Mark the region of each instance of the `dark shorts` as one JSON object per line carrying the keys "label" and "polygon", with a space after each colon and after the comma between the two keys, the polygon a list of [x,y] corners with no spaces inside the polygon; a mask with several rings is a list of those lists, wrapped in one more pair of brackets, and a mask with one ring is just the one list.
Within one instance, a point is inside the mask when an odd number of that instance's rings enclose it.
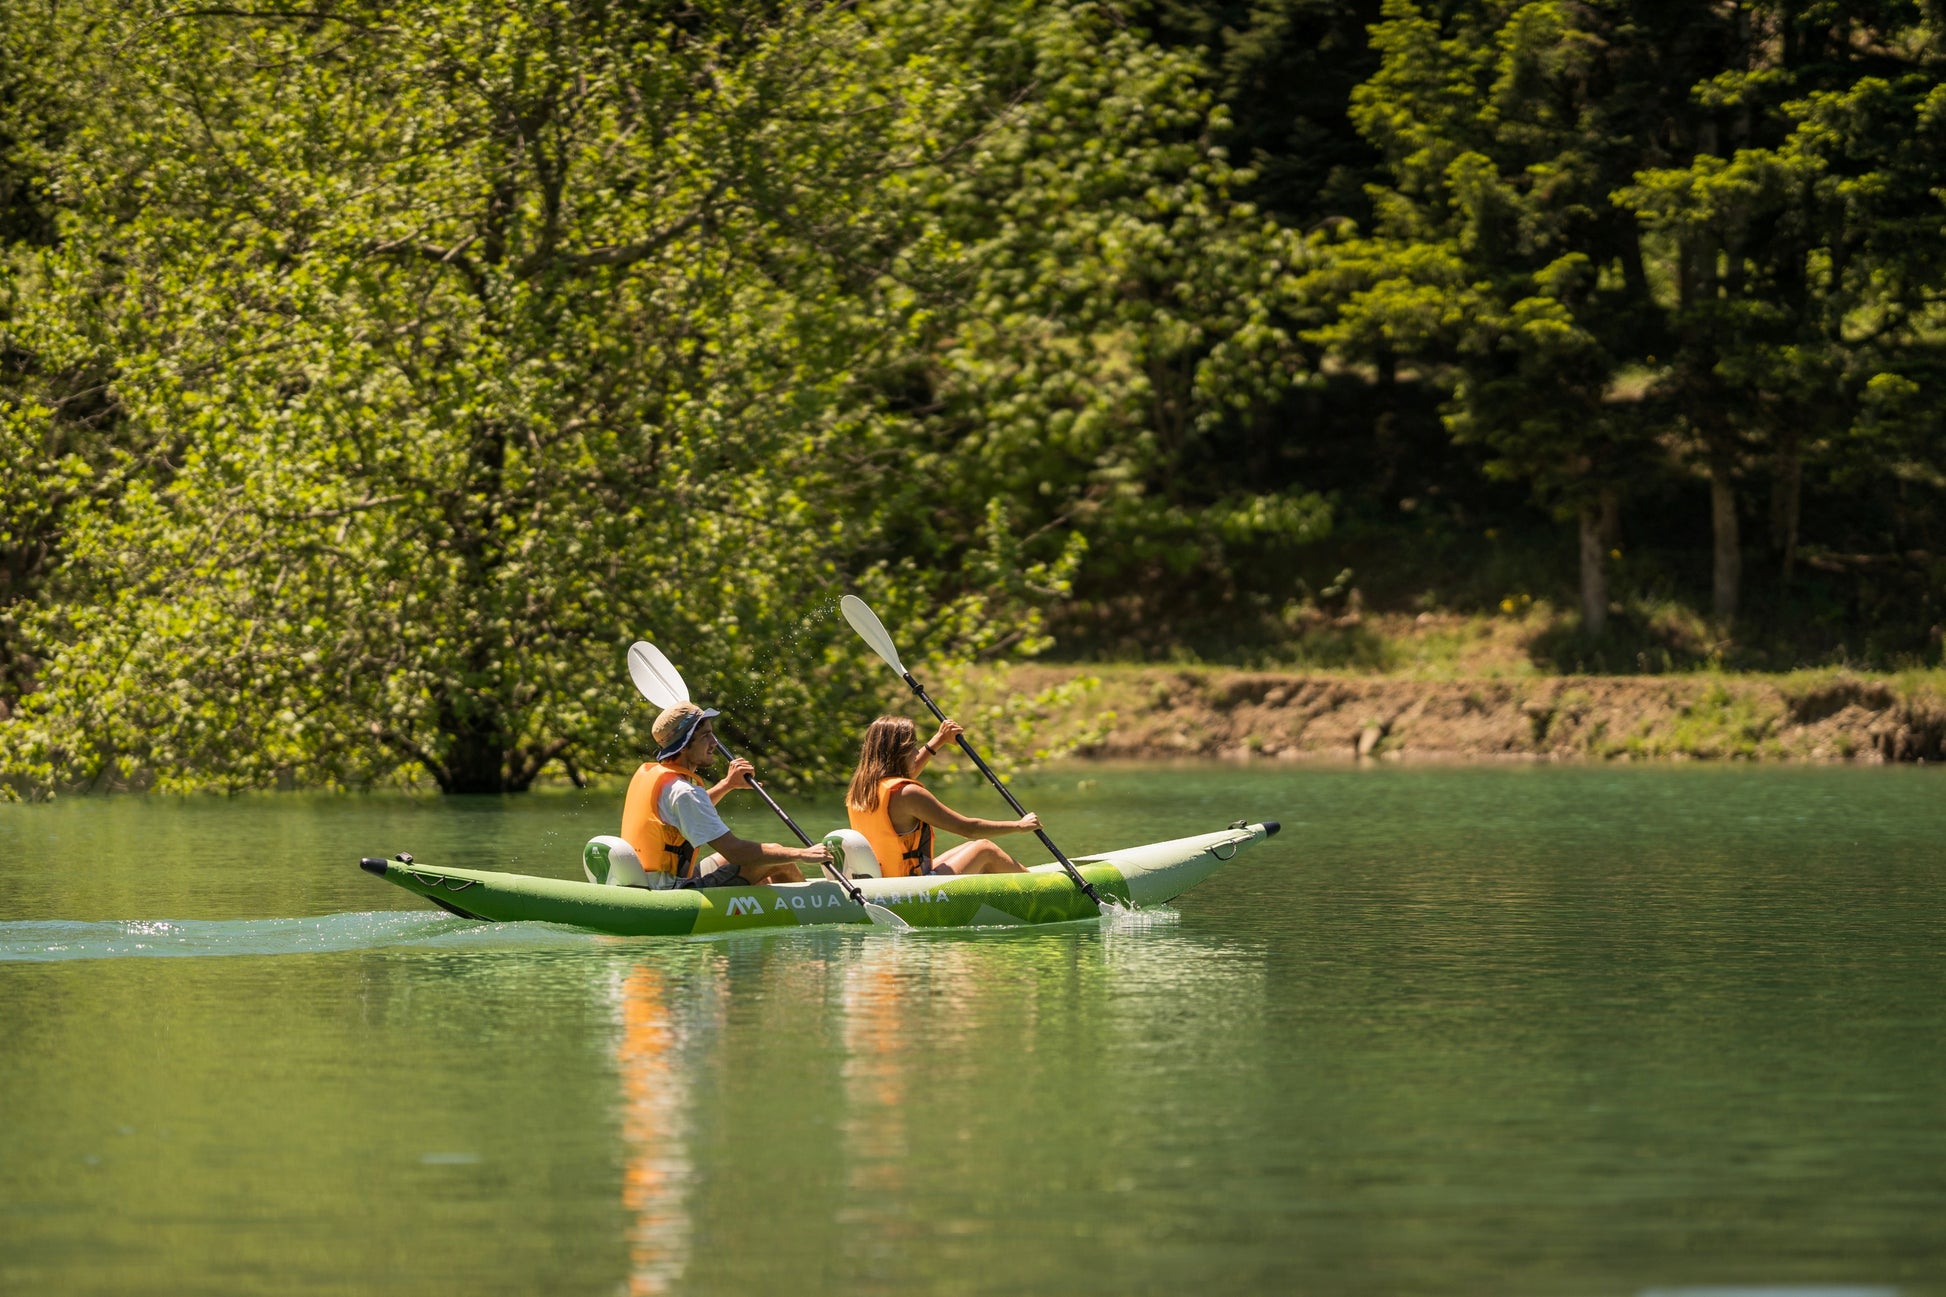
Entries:
{"label": "dark shorts", "polygon": [[697,889],[750,885],[740,875],[737,867],[727,863],[707,874],[683,879],[678,884],[678,888]]}

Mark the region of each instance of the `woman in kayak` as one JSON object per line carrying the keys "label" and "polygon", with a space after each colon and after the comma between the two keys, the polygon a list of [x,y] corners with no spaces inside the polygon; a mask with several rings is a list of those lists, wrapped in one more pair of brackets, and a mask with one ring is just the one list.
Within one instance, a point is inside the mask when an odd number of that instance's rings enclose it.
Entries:
{"label": "woman in kayak", "polygon": [[[945,719],[932,739],[919,744],[913,723],[905,717],[881,716],[869,726],[846,799],[851,826],[868,840],[886,878],[915,875],[1024,872],[1024,867],[989,839],[1011,833],[1039,830],[1039,816],[1030,813],[1019,820],[985,820],[966,816],[948,807],[916,780],[933,756],[962,733],[962,726]],[[936,855],[933,846],[935,828],[970,840]]]}

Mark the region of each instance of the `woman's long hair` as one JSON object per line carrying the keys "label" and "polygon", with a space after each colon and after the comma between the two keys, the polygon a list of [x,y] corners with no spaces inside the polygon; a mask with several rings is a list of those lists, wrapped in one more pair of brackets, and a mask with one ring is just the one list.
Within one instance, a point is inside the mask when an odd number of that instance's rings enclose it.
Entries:
{"label": "woman's long hair", "polygon": [[881,781],[888,778],[912,778],[919,747],[913,722],[904,716],[880,716],[869,725],[864,737],[859,762],[847,791],[847,804],[861,810],[872,811],[878,807]]}

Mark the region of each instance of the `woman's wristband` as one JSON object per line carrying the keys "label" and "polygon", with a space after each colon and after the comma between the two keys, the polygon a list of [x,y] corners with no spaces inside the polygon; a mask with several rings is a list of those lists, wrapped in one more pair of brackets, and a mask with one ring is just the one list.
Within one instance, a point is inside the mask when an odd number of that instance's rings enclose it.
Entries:
{"label": "woman's wristband", "polygon": [[922,749],[929,757],[938,755],[938,750],[933,747],[929,740],[921,745]]}

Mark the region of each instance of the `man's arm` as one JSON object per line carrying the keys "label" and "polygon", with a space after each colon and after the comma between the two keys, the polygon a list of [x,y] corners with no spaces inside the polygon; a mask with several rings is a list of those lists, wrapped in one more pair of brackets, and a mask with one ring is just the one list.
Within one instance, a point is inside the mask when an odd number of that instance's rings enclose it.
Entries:
{"label": "man's arm", "polygon": [[719,804],[729,792],[754,786],[754,767],[750,762],[742,758],[738,758],[729,763],[725,777],[707,790],[712,804]]}
{"label": "man's arm", "polygon": [[818,868],[830,861],[830,852],[822,844],[800,848],[790,847],[775,843],[753,842],[739,837],[733,833],[726,833],[708,843],[711,849],[721,854],[727,862],[740,868],[795,864]]}
{"label": "man's arm", "polygon": [[[690,784],[677,783],[664,794],[677,826],[690,843],[707,842],[710,848],[755,881],[796,881],[799,861],[814,869],[831,857],[822,845],[799,848],[742,839],[729,830],[702,789]],[[782,878],[769,878],[771,873],[782,870]]]}

